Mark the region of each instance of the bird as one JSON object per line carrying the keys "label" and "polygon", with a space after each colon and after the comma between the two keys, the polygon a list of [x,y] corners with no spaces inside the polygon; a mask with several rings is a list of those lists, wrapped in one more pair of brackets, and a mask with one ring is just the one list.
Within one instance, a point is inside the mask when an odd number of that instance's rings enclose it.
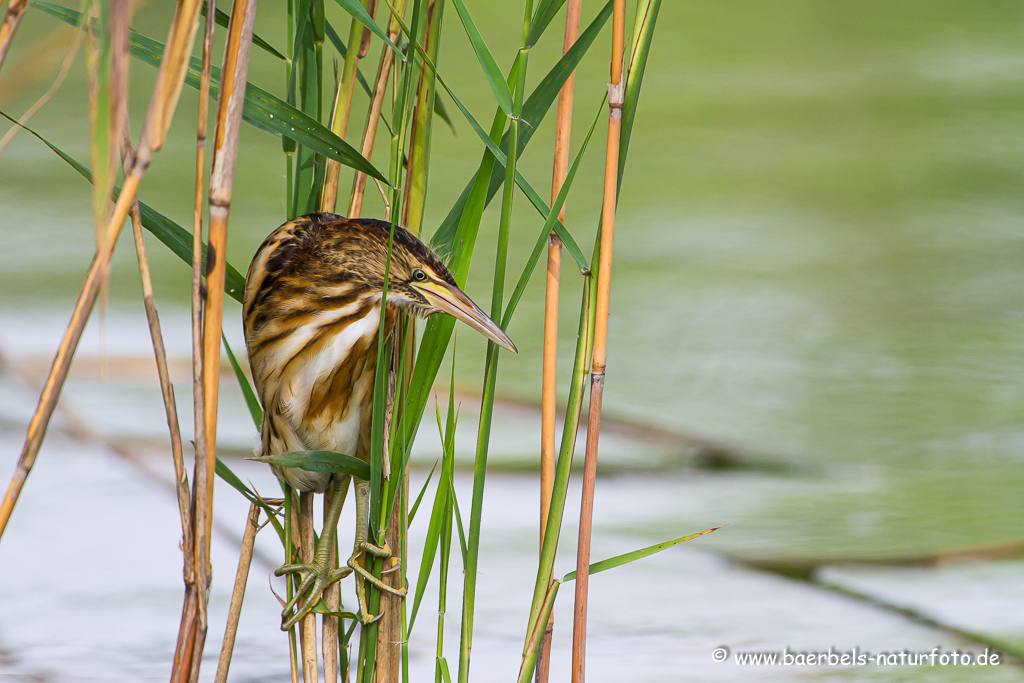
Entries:
{"label": "bird", "polygon": [[[439,257],[412,233],[385,220],[345,217],[329,213],[311,213],[288,221],[273,231],[257,249],[248,271],[243,300],[243,322],[247,353],[256,390],[263,409],[259,448],[261,457],[297,451],[326,450],[352,455],[366,462],[370,458],[374,386],[380,331],[391,336],[402,311],[420,318],[442,312],[462,321],[501,348],[518,353],[508,335],[464,293]],[[367,610],[364,583],[403,597],[407,589],[388,586],[366,570],[366,554],[389,560],[391,549],[368,541],[370,482],[357,479],[355,483],[356,529],[352,554],[344,567],[332,568],[330,558],[350,476],[272,465],[277,477],[301,492],[324,493],[332,481],[336,481],[312,563],[286,564],[274,571],[277,576],[298,574],[300,585],[282,612],[282,630],[288,630],[312,609],[327,586],[354,573],[360,621],[365,624],[377,618]]]}

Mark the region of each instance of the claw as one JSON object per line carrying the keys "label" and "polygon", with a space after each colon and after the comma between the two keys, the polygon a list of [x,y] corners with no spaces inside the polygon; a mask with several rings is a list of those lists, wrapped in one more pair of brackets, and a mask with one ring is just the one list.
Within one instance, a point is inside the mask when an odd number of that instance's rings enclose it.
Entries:
{"label": "claw", "polygon": [[365,555],[368,553],[385,560],[391,559],[393,564],[391,568],[384,570],[386,572],[394,571],[400,567],[398,560],[391,557],[391,550],[386,546],[377,546],[361,540],[355,544],[354,552],[347,561],[347,566],[355,575],[359,617],[360,622],[365,626],[381,618],[383,612],[377,615],[370,614],[367,606],[364,581],[381,590],[403,598],[407,595],[407,588],[395,588],[386,584],[369,572],[365,567]]}
{"label": "claw", "polygon": [[[315,562],[308,564],[298,564],[284,565],[275,570],[275,575],[280,577],[285,575],[298,573],[302,579],[294,595],[284,608],[282,612],[282,631],[288,631],[314,608],[319,600],[324,589],[339,580],[348,576],[353,571],[348,567],[337,569],[331,569],[324,565]],[[297,604],[305,597],[301,605]]]}

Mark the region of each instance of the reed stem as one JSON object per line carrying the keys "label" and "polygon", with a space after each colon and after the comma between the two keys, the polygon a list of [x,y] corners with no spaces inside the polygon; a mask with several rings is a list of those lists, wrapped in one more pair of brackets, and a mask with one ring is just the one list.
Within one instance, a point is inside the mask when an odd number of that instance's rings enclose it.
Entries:
{"label": "reed stem", "polygon": [[[543,342],[541,420],[541,456],[540,479],[541,484],[540,543],[542,548],[554,482],[555,458],[555,437],[559,301],[562,242],[553,230],[549,236],[546,273]],[[565,180],[568,169],[574,88],[574,74],[570,74],[559,92],[551,194],[552,206]],[[563,55],[569,51],[578,36],[582,0],[568,0],[563,45]],[[549,619],[542,637],[537,666],[537,683],[547,683],[549,676],[551,638],[553,624],[553,614]],[[564,203],[558,217],[564,224],[565,212]]]}
{"label": "reed stem", "polygon": [[[316,612],[310,612],[302,618],[299,625],[300,645],[302,660],[303,679],[305,683],[318,683],[318,665],[316,643]],[[301,492],[300,497],[300,513],[299,517],[300,531],[300,543],[301,561],[307,564],[313,561],[315,551],[313,521],[313,492]]]}
{"label": "reed stem", "polygon": [[614,234],[615,210],[617,202],[620,139],[624,93],[624,52],[625,0],[615,0],[613,15],[611,78],[609,86],[609,120],[605,162],[604,193],[602,207],[593,358],[591,376],[591,391],[577,555],[577,572],[575,596],[571,683],[584,683],[590,555],[594,490],[596,474],[601,412],[605,378],[609,303]]}
{"label": "reed stem", "polygon": [[197,456],[195,510],[197,575],[201,593],[196,651],[193,656],[194,670],[197,674],[208,624],[207,605],[210,577],[210,537],[213,514],[213,487],[215,472],[221,341],[226,267],[227,232],[242,112],[256,10],[256,0],[234,0],[221,74],[212,160],[209,197],[210,223],[203,330],[203,372],[205,448],[202,463]]}
{"label": "reed stem", "polygon": [[[356,46],[362,43],[363,26],[353,19],[350,28],[348,47],[344,60],[342,76],[335,95],[331,126],[332,131],[345,140],[348,125],[352,99],[356,80],[355,76],[361,52]],[[341,165],[333,160],[328,160],[320,207],[321,211],[331,212],[335,210]],[[362,6],[367,7],[367,0],[361,0]]]}
{"label": "reed stem", "polygon": [[255,537],[259,527],[259,519],[260,507],[255,503],[251,503],[244,530],[237,571],[228,613],[228,617],[215,679],[216,683],[226,683],[234,645],[250,568],[253,556]]}
{"label": "reed stem", "polygon": [[28,6],[28,0],[9,0],[8,6],[3,21],[0,25],[0,67],[2,67],[13,41],[13,38],[21,19]]}
{"label": "reed stem", "polygon": [[[372,154],[391,70],[396,55],[388,45],[383,46],[374,89],[367,117],[360,151],[364,158],[370,159]],[[367,175],[356,170],[353,180],[353,185],[348,212],[348,217],[360,217],[367,179]],[[401,34],[401,28],[397,18],[404,12],[407,0],[397,0],[394,5],[394,13],[389,24],[388,37],[394,43]]]}

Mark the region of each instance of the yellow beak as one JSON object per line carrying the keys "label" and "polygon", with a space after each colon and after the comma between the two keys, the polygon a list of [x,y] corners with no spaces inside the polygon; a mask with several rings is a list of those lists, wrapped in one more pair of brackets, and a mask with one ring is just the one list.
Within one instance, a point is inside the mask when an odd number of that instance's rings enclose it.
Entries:
{"label": "yellow beak", "polygon": [[412,285],[427,301],[429,305],[462,321],[501,347],[513,353],[519,353],[511,340],[497,324],[492,320],[458,287],[444,282],[429,280],[421,283],[417,282]]}

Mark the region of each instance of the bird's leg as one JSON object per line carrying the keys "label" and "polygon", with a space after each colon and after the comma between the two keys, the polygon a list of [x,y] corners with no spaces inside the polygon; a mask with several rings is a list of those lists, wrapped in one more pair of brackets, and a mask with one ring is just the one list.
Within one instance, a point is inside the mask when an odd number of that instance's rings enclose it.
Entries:
{"label": "bird's leg", "polygon": [[[335,481],[334,490],[324,522],[323,530],[312,561],[307,564],[290,564],[284,565],[275,570],[275,576],[298,573],[302,580],[293,597],[286,605],[282,613],[282,630],[287,631],[315,606],[325,588],[331,584],[351,574],[353,570],[349,567],[333,568],[330,560],[331,550],[335,543],[338,521],[346,498],[350,477],[347,475],[341,479]],[[304,598],[302,605],[297,604]]]}
{"label": "bird's leg", "polygon": [[[361,622],[367,624],[377,619],[381,615],[371,615],[367,607],[364,582],[368,582],[379,589],[401,597],[406,595],[408,589],[402,588],[397,589],[387,585],[368,571],[365,566],[365,555],[369,554],[385,560],[391,559],[392,554],[387,545],[377,546],[368,541],[370,482],[357,480],[355,486],[356,508],[356,532],[353,552],[347,562],[348,568],[356,573],[356,590]],[[398,565],[396,564],[387,571],[397,569]]]}

